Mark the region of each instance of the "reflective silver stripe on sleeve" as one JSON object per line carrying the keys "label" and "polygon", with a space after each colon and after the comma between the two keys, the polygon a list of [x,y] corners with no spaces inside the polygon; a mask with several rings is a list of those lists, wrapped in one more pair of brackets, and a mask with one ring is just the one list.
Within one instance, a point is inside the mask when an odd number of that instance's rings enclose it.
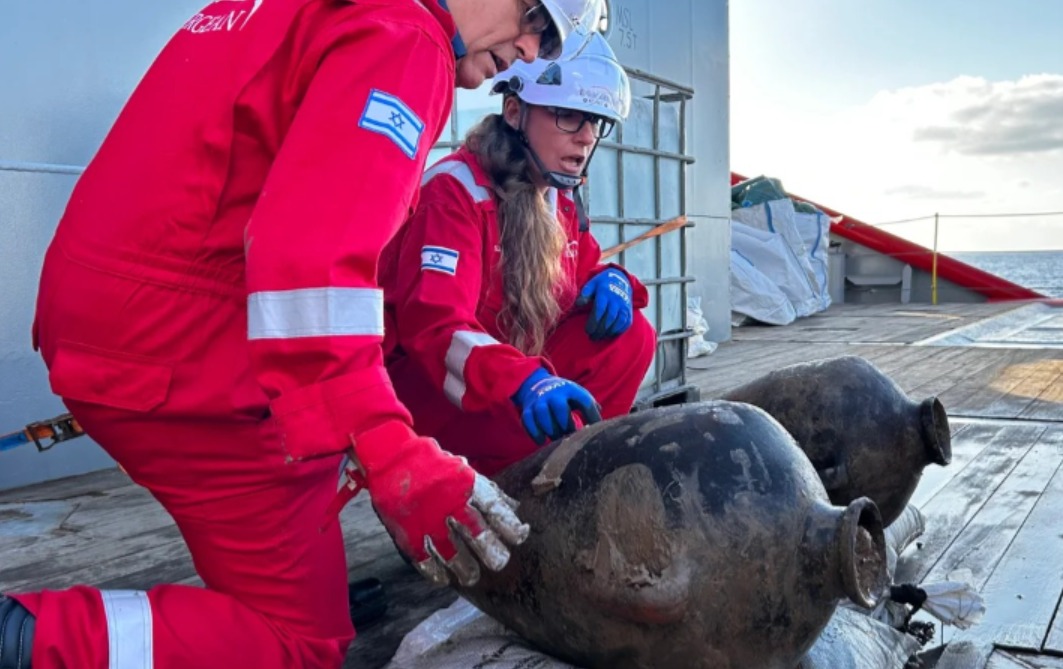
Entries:
{"label": "reflective silver stripe on sleeve", "polygon": [[376,288],[313,288],[282,291],[255,292],[248,297],[248,336],[249,340],[362,335],[383,336],[383,292]]}
{"label": "reflective silver stripe on sleeve", "polygon": [[466,189],[473,201],[478,203],[489,200],[491,196],[489,191],[476,183],[474,175],[467,164],[458,160],[443,160],[426,171],[423,176],[421,183],[422,187],[438,175],[445,174],[454,178]]}
{"label": "reflective silver stripe on sleeve", "polygon": [[484,332],[458,331],[453,334],[451,343],[445,356],[445,365],[447,373],[444,383],[444,392],[447,398],[460,409],[464,395],[466,391],[466,384],[464,374],[466,362],[474,349],[481,346],[497,345],[501,343]]}
{"label": "reflective silver stripe on sleeve", "polygon": [[105,590],[101,592],[107,624],[109,662],[108,669],[151,669],[153,665],[153,632],[152,613],[147,593],[140,591],[109,591]]}

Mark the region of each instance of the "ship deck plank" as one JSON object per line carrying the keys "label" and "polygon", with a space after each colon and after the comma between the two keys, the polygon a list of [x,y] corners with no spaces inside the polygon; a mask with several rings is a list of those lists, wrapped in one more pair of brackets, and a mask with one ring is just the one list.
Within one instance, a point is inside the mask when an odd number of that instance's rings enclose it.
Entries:
{"label": "ship deck plank", "polygon": [[[842,305],[785,327],[742,326],[713,355],[689,361],[688,382],[700,387],[703,398],[712,398],[781,366],[847,354],[866,356],[917,400],[934,394],[943,401],[953,423],[953,463],[948,467],[928,467],[912,500],[926,515],[926,534],[901,557],[898,574],[912,580],[939,580],[956,568],[968,568],[987,602],[986,621],[968,631],[945,630],[947,644],[939,668],[988,669],[1063,669],[1063,619],[1058,610],[1063,588],[1063,410],[1063,349],[925,346],[925,340],[1016,308],[1006,304],[952,304],[948,305]],[[201,585],[178,531],[155,500],[116,469],[0,492],[0,592],[90,583],[109,588],[145,589],[164,582]],[[341,513],[351,580],[377,576],[387,584],[390,607],[384,618],[361,629],[347,659],[347,669],[376,669],[385,665],[403,636],[425,617],[455,600],[452,591],[432,588],[402,561],[364,497],[358,498]]]}

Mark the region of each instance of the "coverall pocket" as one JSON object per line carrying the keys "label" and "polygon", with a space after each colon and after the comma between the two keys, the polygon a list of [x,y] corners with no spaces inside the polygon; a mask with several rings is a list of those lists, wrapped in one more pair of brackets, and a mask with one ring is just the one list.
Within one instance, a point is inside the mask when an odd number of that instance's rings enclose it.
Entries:
{"label": "coverall pocket", "polygon": [[162,361],[61,341],[49,371],[49,378],[53,392],[63,398],[138,412],[147,412],[161,405],[167,398],[173,373],[173,365]]}

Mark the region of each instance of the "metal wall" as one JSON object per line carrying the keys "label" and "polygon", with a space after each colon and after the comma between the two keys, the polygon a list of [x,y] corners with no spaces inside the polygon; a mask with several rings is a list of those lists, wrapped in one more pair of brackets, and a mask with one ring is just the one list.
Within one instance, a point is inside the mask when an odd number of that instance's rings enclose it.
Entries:
{"label": "metal wall", "polygon": [[[41,261],[77,176],[98,147],[133,87],[172,32],[199,8],[203,0],[174,0],[167,2],[50,0],[0,3],[0,62],[5,64],[0,75],[0,433],[13,432],[29,422],[63,413],[64,407],[50,391],[45,368],[30,344],[30,331]],[[38,453],[31,445],[0,453],[0,489],[66,476],[111,466],[111,459],[86,437],[65,443],[46,453]]]}
{"label": "metal wall", "polygon": [[689,287],[690,294],[700,298],[710,328],[707,339],[722,341],[730,338],[729,250],[730,242],[728,4],[725,0],[611,0],[609,41],[624,65],[688,87],[694,93],[686,111],[686,152],[696,160],[686,170],[686,214],[694,226],[686,231],[686,273],[696,279]]}
{"label": "metal wall", "polygon": [[[205,0],[176,0],[164,2],[50,0],[46,2],[4,2],[0,8],[0,61],[8,64],[0,75],[0,433],[14,431],[28,422],[60,414],[64,408],[49,390],[45,369],[28,341],[41,259],[78,174],[96,150],[133,87],[172,32],[203,5]],[[686,113],[686,152],[696,160],[687,170],[687,214],[695,226],[687,230],[686,273],[694,278],[690,293],[702,297],[712,340],[729,338],[728,30],[726,0],[613,0],[610,41],[625,65],[677,83],[696,91]],[[0,490],[111,466],[111,460],[90,440],[82,437],[42,454],[28,446],[0,453]],[[456,136],[463,134],[478,112],[497,109],[497,101],[478,91],[460,93]]]}

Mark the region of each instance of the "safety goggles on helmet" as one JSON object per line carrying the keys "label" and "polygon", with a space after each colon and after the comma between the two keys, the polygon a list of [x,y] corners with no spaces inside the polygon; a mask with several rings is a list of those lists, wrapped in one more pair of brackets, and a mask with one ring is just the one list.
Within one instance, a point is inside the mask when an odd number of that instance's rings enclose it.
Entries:
{"label": "safety goggles on helmet", "polygon": [[579,34],[584,41],[600,30],[605,12],[605,0],[540,0],[539,4],[548,12],[551,19],[553,34],[547,35],[544,31],[541,43],[539,56],[550,61],[561,55],[562,47],[572,35]]}
{"label": "safety goggles on helmet", "polygon": [[608,136],[615,126],[615,121],[596,114],[585,112],[580,110],[550,106],[546,106],[545,110],[555,115],[555,126],[564,132],[571,134],[579,133],[587,123],[591,124],[594,134],[599,140]]}
{"label": "safety goggles on helmet", "polygon": [[540,42],[538,57],[550,60],[555,59],[562,54],[563,41],[557,25],[554,21],[546,7],[541,2],[523,12],[520,24],[522,32],[526,34],[534,34],[539,36]]}

